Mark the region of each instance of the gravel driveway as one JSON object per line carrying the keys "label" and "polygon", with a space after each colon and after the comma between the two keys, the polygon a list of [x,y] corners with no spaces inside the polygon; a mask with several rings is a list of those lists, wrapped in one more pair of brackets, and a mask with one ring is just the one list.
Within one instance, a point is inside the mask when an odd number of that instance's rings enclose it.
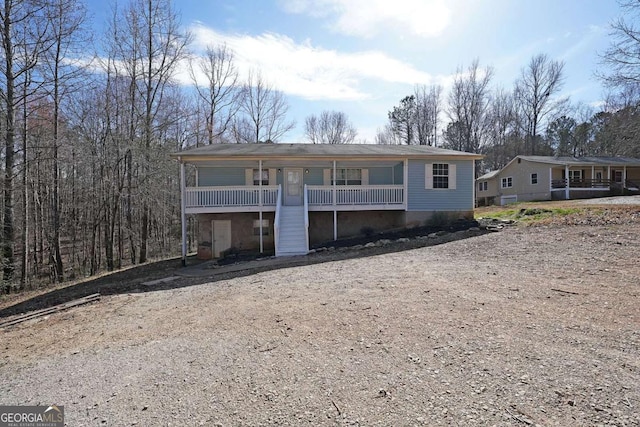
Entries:
{"label": "gravel driveway", "polygon": [[586,199],[573,202],[577,203],[593,205],[600,205],[604,204],[609,205],[640,205],[640,195],[636,195],[632,196],[617,196],[600,198],[592,199]]}
{"label": "gravel driveway", "polygon": [[0,331],[0,404],[64,404],[68,426],[321,425],[335,426],[532,425],[551,426],[640,425],[640,240],[640,220],[632,223],[601,226],[512,227],[502,232],[411,250],[269,271],[243,277],[175,289],[104,297],[100,302]]}

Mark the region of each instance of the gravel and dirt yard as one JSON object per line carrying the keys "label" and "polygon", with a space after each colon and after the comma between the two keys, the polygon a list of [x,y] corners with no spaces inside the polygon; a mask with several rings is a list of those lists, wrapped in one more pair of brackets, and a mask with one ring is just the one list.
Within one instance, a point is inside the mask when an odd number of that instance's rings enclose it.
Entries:
{"label": "gravel and dirt yard", "polygon": [[[143,278],[117,274],[97,280],[104,295],[100,301],[0,330],[0,404],[63,404],[68,426],[250,426],[285,425],[374,426],[496,425],[501,426],[640,426],[640,204],[533,204],[537,221],[523,221],[493,233],[466,233],[463,239],[443,238],[441,244],[424,246],[411,241],[385,247],[320,253],[279,266],[218,274],[201,267],[197,274],[176,277],[176,267],[147,270]],[[28,302],[10,295],[0,300],[0,316],[13,314],[11,307],[30,307]],[[28,297],[33,301],[54,301],[59,290]],[[143,279],[174,277],[142,290]]]}

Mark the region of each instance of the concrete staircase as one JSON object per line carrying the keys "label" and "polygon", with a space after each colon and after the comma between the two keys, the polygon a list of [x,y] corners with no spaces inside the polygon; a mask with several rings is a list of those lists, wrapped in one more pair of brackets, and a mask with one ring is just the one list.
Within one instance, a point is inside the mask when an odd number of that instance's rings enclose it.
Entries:
{"label": "concrete staircase", "polygon": [[308,244],[306,237],[304,215],[304,206],[280,206],[280,224],[278,242],[276,249],[276,256],[283,256],[304,255],[308,253]]}

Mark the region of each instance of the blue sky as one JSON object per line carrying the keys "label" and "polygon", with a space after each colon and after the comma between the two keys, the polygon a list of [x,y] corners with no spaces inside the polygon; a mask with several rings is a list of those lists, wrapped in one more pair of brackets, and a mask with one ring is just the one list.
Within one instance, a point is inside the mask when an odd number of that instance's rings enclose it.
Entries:
{"label": "blue sky", "polygon": [[[260,69],[264,78],[286,94],[290,105],[290,116],[297,121],[296,129],[286,137],[288,142],[303,142],[304,117],[326,110],[344,111],[359,130],[359,138],[372,142],[377,129],[386,124],[388,111],[405,96],[412,93],[416,84],[443,84],[445,98],[456,70],[460,67],[465,68],[477,57],[481,66],[492,66],[495,71],[493,86],[511,89],[521,70],[535,54],[544,53],[553,59],[565,61],[563,94],[575,102],[596,105],[604,96],[602,85],[594,76],[600,54],[609,44],[609,23],[621,13],[615,0],[190,0],[181,0],[174,3],[184,25],[194,36],[193,51],[202,51],[207,44],[227,43],[235,52],[237,65],[242,75],[253,69]],[[98,29],[109,7],[106,1],[90,0],[89,11],[94,17],[94,26]]]}

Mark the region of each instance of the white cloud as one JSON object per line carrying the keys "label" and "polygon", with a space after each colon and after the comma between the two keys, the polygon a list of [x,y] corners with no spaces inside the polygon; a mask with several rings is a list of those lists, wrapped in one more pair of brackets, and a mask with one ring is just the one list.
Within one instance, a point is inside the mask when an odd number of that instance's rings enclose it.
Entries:
{"label": "white cloud", "polygon": [[[290,38],[279,34],[267,33],[257,36],[223,34],[201,24],[196,24],[191,28],[196,49],[202,49],[208,45],[217,45],[225,43],[235,52],[235,63],[243,77],[252,69],[258,69],[267,80],[286,93],[308,99],[359,100],[370,98],[372,94],[363,89],[369,81],[412,85],[436,83],[437,78],[415,68],[411,65],[390,57],[384,53],[375,51],[348,53],[314,47],[310,42],[296,43]],[[179,78],[184,82],[189,82],[188,75],[185,70]]]}
{"label": "white cloud", "polygon": [[381,32],[392,29],[422,37],[431,37],[440,35],[451,22],[452,14],[449,3],[443,0],[280,0],[283,7],[288,13],[303,14],[315,17],[328,19],[330,28],[339,33],[363,37],[371,37]]}

